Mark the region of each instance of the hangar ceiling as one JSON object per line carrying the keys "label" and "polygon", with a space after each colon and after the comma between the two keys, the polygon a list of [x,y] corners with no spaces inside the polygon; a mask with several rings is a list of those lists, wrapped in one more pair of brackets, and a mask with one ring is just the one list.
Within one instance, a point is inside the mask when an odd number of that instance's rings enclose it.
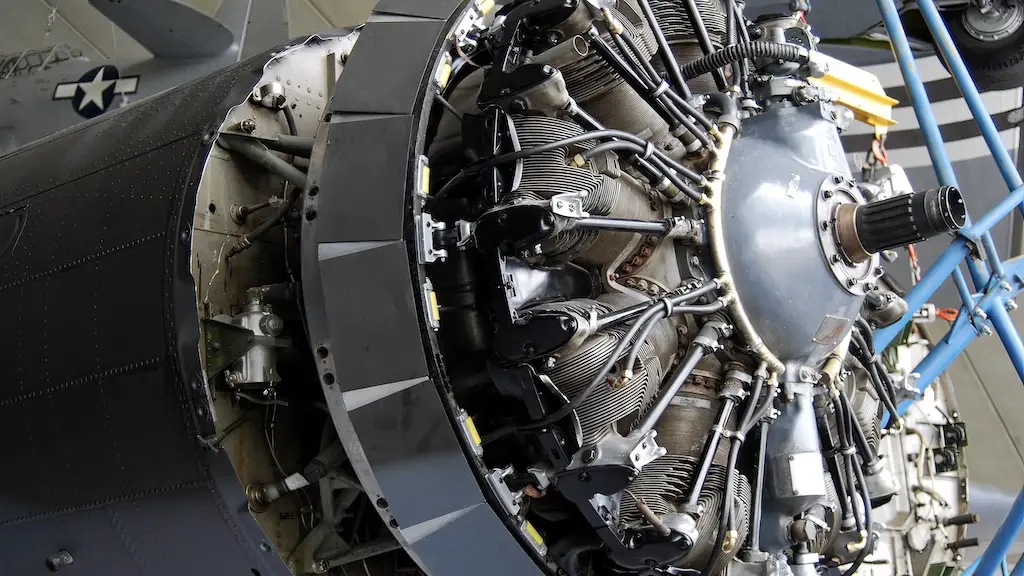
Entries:
{"label": "hangar ceiling", "polygon": [[[129,36],[117,28],[85,0],[0,0],[0,54],[19,53],[24,50],[68,43],[82,50],[84,56],[95,61],[107,59],[128,62],[150,57],[149,52]],[[377,0],[282,0],[282,5],[286,6],[291,36],[297,36],[328,28],[349,26],[361,23]],[[223,0],[179,0],[207,14],[215,14]],[[47,19],[56,7],[52,27],[47,35]]]}

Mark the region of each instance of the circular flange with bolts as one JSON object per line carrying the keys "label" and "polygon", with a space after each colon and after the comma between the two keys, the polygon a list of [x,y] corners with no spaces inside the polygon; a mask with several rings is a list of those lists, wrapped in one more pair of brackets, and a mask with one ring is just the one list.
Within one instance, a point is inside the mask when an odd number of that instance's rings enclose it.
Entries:
{"label": "circular flange with bolts", "polygon": [[962,23],[967,33],[979,40],[989,42],[1001,40],[1010,36],[1019,29],[1024,22],[1024,0],[995,0],[984,12],[980,7],[973,5],[962,12]]}
{"label": "circular flange with bolts", "polygon": [[861,297],[877,287],[877,279],[881,274],[879,256],[875,253],[862,262],[853,262],[841,247],[837,233],[837,222],[836,213],[842,205],[857,205],[865,203],[865,199],[853,181],[837,174],[824,179],[815,200],[815,210],[816,218],[819,223],[818,232],[819,243],[826,262],[834,278],[847,292]]}

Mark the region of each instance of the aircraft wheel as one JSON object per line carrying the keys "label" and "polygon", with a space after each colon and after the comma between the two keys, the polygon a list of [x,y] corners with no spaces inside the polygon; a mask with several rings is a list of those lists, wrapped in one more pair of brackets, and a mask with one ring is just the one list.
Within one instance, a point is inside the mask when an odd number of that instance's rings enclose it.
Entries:
{"label": "aircraft wheel", "polygon": [[963,10],[943,12],[946,24],[980,91],[1006,89],[1024,85],[1024,0],[992,0],[984,13],[979,6],[982,1]]}

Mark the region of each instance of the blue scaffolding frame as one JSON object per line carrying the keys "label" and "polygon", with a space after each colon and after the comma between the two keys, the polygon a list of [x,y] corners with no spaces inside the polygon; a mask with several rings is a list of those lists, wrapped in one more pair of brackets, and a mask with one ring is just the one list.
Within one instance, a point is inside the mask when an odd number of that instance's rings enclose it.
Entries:
{"label": "blue scaffolding frame", "polygon": [[[1016,208],[1024,215],[1024,183],[994,124],[933,0],[918,0],[917,5],[953,78],[977,123],[1009,191],[1008,196],[977,221],[969,222],[908,295],[909,312],[896,324],[876,331],[874,338],[878,348],[882,349],[895,339],[946,279],[952,277],[962,302],[960,313],[949,332],[915,368],[918,390],[922,393],[977,336],[997,333],[1019,377],[1024,383],[1024,345],[1008,314],[1016,305],[1013,299],[1024,287],[1024,257],[1001,260],[990,235],[991,228]],[[938,127],[894,0],[876,0],[910,96],[915,113],[940,185],[958,185]],[[973,573],[989,576],[1005,570],[1005,556],[1024,523],[1024,488],[1022,488],[1003,523],[983,555],[965,571],[965,575]],[[970,289],[960,265],[964,262],[975,290]],[[1013,569],[1012,574],[1024,575],[1024,558]],[[899,406],[901,413],[909,407],[909,401]]]}

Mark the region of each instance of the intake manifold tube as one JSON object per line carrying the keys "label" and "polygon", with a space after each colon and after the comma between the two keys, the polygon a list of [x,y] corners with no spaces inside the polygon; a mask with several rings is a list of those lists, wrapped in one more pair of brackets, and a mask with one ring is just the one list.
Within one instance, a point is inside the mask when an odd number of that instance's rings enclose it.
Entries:
{"label": "intake manifold tube", "polygon": [[[708,177],[708,201],[706,205],[708,220],[707,224],[711,249],[714,263],[719,273],[719,279],[730,292],[733,297],[728,300],[728,313],[741,337],[754,352],[760,360],[768,363],[769,371],[781,375],[785,370],[785,366],[763,342],[753,326],[734,287],[726,250],[723,225],[722,202],[723,185],[725,176],[724,170],[727,163],[732,142],[737,130],[735,125],[725,122],[720,122],[717,152],[713,158]],[[735,103],[730,100],[728,105],[724,106],[722,118],[735,117]]]}

